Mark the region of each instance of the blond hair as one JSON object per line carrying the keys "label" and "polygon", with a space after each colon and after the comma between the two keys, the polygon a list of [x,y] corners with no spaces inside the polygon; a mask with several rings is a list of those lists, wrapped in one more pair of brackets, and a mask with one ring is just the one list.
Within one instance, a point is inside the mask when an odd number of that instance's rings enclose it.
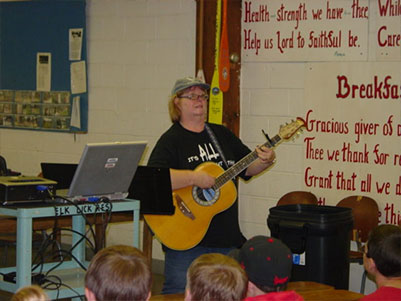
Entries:
{"label": "blond hair", "polygon": [[[177,92],[177,93],[170,96],[168,102],[168,108],[170,119],[173,123],[180,121],[181,116],[181,112],[178,106],[176,105],[175,100],[176,98],[180,98],[181,96],[197,87],[201,88],[206,94],[206,90],[199,86],[192,86],[188,88]],[[207,114],[205,114],[205,121],[207,117]]]}
{"label": "blond hair", "polygon": [[187,290],[188,290],[192,300],[241,300],[245,298],[247,291],[248,278],[245,272],[236,260],[228,256],[217,253],[210,253],[208,254],[203,254],[193,261],[187,272]]}
{"label": "blond hair", "polygon": [[171,96],[170,97],[168,103],[168,108],[170,119],[173,123],[177,122],[179,121],[181,116],[181,112],[179,108],[176,106],[175,101],[176,98],[182,95],[182,93],[178,92],[178,93]]}
{"label": "blond hair", "polygon": [[12,296],[11,301],[48,301],[50,300],[46,293],[45,292],[40,286],[36,285],[29,285],[31,286],[27,286],[23,287],[16,291],[16,293]]}

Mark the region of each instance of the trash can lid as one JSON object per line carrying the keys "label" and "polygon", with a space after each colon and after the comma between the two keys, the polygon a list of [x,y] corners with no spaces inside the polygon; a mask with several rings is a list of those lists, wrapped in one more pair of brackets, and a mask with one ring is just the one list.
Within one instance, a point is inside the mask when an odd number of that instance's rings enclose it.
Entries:
{"label": "trash can lid", "polygon": [[269,216],[280,218],[288,218],[292,220],[303,221],[308,220],[306,221],[317,223],[329,223],[343,221],[349,221],[353,222],[352,210],[349,208],[333,206],[326,206],[307,204],[295,204],[291,205],[283,205],[270,208],[269,211],[270,212]]}

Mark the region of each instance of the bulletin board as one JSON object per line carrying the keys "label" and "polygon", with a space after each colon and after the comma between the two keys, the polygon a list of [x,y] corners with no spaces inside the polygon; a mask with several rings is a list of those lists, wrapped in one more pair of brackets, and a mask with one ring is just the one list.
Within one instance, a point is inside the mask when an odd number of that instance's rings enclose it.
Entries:
{"label": "bulletin board", "polygon": [[88,126],[88,100],[86,62],[86,27],[85,0],[42,0],[38,1],[0,2],[0,128],[26,129],[52,131],[77,132],[87,132]]}

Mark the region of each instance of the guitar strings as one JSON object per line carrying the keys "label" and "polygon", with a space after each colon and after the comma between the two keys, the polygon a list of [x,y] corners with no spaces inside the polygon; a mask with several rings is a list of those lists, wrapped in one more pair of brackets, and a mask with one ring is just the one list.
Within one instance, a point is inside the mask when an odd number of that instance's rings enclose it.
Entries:
{"label": "guitar strings", "polygon": [[[230,180],[237,174],[246,168],[251,163],[257,158],[257,154],[256,150],[247,155],[243,158],[237,163],[228,169],[221,175],[216,178],[215,184],[211,188],[215,192],[229,180]],[[268,146],[269,148],[273,147],[273,146],[282,139],[277,135],[271,139],[271,144],[269,141],[265,142],[262,146]],[[196,193],[198,198],[208,202],[208,200],[203,198],[205,189],[200,188]]]}

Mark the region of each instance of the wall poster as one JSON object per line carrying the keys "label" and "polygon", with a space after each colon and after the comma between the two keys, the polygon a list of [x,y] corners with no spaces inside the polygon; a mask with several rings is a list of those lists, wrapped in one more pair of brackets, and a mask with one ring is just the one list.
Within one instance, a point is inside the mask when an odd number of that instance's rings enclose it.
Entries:
{"label": "wall poster", "polygon": [[[86,67],[87,56],[86,45],[86,0],[43,0],[41,1],[12,1],[0,2],[0,128],[41,130],[77,133],[86,133],[88,129],[88,97]],[[80,66],[79,73],[71,74],[72,66]],[[73,76],[75,86],[71,86]],[[77,97],[80,101],[74,101]]]}
{"label": "wall poster", "polygon": [[70,92],[68,91],[48,92],[12,90],[0,90],[0,127],[49,130],[68,131],[70,130],[71,113]]}
{"label": "wall poster", "polygon": [[242,12],[242,48],[244,61],[251,62],[306,61],[367,61],[370,52],[371,58],[382,61],[401,60],[401,6],[400,1],[390,0],[379,0],[375,1],[361,0],[311,0],[307,1],[287,0],[278,1],[266,0],[244,0]]}
{"label": "wall poster", "polygon": [[322,204],[334,205],[343,198],[352,195],[365,195],[375,199],[381,212],[381,222],[396,224],[401,220],[401,68],[401,62],[357,63],[311,63],[307,65],[305,80],[305,113],[306,129],[304,137],[304,187],[318,196]]}

